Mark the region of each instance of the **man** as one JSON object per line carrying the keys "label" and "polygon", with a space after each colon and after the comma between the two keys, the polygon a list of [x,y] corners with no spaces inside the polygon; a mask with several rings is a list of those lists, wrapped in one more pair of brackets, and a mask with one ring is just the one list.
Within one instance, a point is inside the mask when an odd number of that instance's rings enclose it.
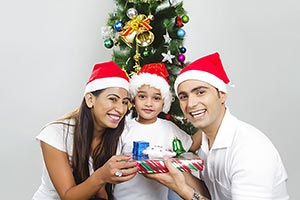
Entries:
{"label": "man", "polygon": [[165,160],[170,172],[166,174],[162,174],[148,175],[148,177],[155,179],[175,191],[184,199],[200,199],[200,193],[207,197],[203,183],[204,182],[208,189],[212,199],[216,200],[239,199],[267,200],[268,199],[277,200],[289,199],[286,187],[287,178],[287,174],[278,152],[271,142],[264,134],[254,127],[246,123],[239,120],[231,114],[229,110],[225,105],[227,94],[227,87],[230,83],[222,64],[218,52],[199,59],[182,69],[175,82],[174,87],[176,94],[179,99],[181,108],[186,118],[196,127],[203,131],[202,140],[202,145],[198,153],[200,157],[204,160],[204,169],[200,174],[201,181],[198,179],[187,174],[183,175],[171,165],[169,160]]}

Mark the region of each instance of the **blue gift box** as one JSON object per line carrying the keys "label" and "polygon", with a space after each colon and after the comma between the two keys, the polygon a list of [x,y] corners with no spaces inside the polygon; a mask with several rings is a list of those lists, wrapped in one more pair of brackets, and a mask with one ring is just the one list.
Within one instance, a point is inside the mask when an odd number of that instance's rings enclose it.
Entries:
{"label": "blue gift box", "polygon": [[148,159],[148,155],[143,154],[143,150],[145,150],[148,146],[149,148],[149,142],[143,141],[134,141],[133,144],[133,152],[132,150],[133,155],[133,159],[137,160]]}

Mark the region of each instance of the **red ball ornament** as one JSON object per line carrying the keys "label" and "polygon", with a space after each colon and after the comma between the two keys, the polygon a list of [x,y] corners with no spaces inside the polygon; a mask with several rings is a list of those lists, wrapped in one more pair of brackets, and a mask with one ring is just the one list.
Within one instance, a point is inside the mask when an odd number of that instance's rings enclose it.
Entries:
{"label": "red ball ornament", "polygon": [[179,54],[177,58],[177,59],[180,63],[184,63],[185,59],[185,55],[183,54]]}
{"label": "red ball ornament", "polygon": [[172,115],[170,114],[166,114],[165,117],[165,119],[170,120],[172,119]]}

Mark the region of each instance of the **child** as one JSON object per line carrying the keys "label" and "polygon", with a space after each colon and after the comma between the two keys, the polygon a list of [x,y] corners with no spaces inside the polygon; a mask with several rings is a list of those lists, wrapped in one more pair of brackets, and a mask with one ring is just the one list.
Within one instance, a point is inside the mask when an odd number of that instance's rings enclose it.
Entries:
{"label": "child", "polygon": [[[181,140],[181,141],[185,150],[194,150],[199,149],[200,144],[196,143],[193,144],[192,137],[179,128],[172,122],[158,117],[161,112],[168,113],[172,102],[172,95],[170,88],[168,77],[169,75],[163,63],[151,63],[143,66],[137,74],[133,76],[130,82],[130,87],[129,91],[133,106],[134,106],[137,113],[137,117],[126,117],[126,127],[120,138],[117,153],[128,155],[132,155],[133,141],[145,141],[149,142],[150,146],[159,146],[165,149],[172,149],[172,142],[175,136]],[[125,183],[116,184],[114,190],[114,198],[117,200],[130,200],[134,199],[153,200],[164,200],[168,199],[168,188],[139,174],[138,174],[133,179],[128,181]],[[197,135],[201,136],[200,131]]]}

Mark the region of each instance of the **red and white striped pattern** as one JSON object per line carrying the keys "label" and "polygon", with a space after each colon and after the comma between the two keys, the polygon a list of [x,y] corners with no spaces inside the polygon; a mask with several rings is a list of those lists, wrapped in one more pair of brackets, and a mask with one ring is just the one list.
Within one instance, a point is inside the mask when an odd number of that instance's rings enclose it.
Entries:
{"label": "red and white striped pattern", "polygon": [[[168,170],[165,165],[163,160],[152,160],[149,159],[145,160],[141,160],[137,161],[138,163],[137,168],[138,166],[138,172],[141,173],[164,173],[168,172]],[[173,165],[174,166],[182,172],[201,171],[203,170],[203,160],[199,159],[185,159],[175,158],[171,160]]]}

